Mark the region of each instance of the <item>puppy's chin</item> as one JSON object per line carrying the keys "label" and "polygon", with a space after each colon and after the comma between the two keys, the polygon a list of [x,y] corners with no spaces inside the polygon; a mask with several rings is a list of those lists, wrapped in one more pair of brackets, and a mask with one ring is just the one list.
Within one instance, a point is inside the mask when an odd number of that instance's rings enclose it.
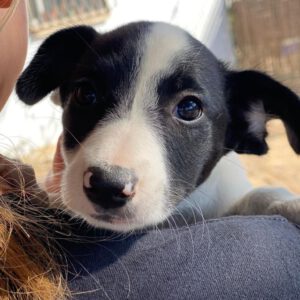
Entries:
{"label": "puppy's chin", "polygon": [[62,201],[68,212],[71,216],[84,220],[90,225],[96,228],[106,229],[111,231],[124,232],[124,233],[151,227],[163,222],[168,218],[172,211],[171,205],[166,205],[166,199],[160,199],[158,196],[153,199],[155,203],[152,203],[149,198],[134,198],[127,204],[120,208],[110,209],[105,209],[99,206],[95,205],[85,197],[83,193],[78,191],[74,193],[70,192],[70,189],[62,188]]}
{"label": "puppy's chin", "polygon": [[135,219],[130,219],[115,217],[106,217],[95,215],[91,215],[93,216],[85,216],[83,217],[86,222],[90,225],[96,228],[111,230],[112,231],[125,233],[143,229],[154,226],[157,222],[158,223],[162,222],[164,218],[158,222],[153,221],[148,223],[142,223]]}
{"label": "puppy's chin", "polygon": [[144,216],[139,216],[134,214],[128,215],[121,213],[102,212],[96,211],[89,213],[77,211],[71,208],[68,208],[71,215],[77,218],[82,219],[87,223],[93,227],[97,228],[126,233],[147,228],[152,227],[166,220],[170,214],[170,212],[163,213],[150,215],[148,217]]}

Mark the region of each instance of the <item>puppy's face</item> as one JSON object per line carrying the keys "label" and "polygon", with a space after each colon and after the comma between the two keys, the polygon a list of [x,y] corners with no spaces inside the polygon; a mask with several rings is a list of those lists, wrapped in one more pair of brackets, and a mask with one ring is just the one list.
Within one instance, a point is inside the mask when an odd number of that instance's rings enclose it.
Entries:
{"label": "puppy's face", "polygon": [[[235,78],[236,73],[230,72],[201,44],[184,31],[176,27],[161,23],[135,23],[102,35],[87,27],[78,27],[56,33],[45,42],[32,62],[19,80],[17,91],[21,99],[31,103],[35,102],[52,90],[57,89],[63,110],[63,154],[66,164],[62,186],[62,201],[71,212],[95,226],[120,231],[127,231],[159,223],[167,218],[179,202],[205,180],[216,163],[229,147],[239,151],[266,152],[264,123],[255,127],[257,113],[265,115],[266,105],[260,100],[250,103],[234,104],[240,93],[231,89],[241,77]],[[278,83],[257,72],[263,79]],[[34,82],[35,88],[27,86],[29,82]],[[243,138],[246,131],[250,139]],[[231,128],[238,122],[238,128]]]}
{"label": "puppy's face", "polygon": [[127,230],[161,222],[170,214],[177,202],[195,188],[207,175],[222,152],[227,116],[222,87],[223,81],[218,61],[201,45],[183,31],[165,24],[133,26],[97,37],[92,45],[92,49],[83,55],[71,79],[64,85],[60,87],[61,99],[64,109],[63,117],[64,133],[64,155],[67,165],[63,181],[62,198],[67,207],[96,226],[111,228],[117,230]]}

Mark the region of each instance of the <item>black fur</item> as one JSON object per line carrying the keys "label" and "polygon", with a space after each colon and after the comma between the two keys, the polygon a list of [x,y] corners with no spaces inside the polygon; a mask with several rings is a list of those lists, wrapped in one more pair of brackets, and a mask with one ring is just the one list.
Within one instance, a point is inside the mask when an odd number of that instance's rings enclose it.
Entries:
{"label": "black fur", "polygon": [[231,120],[229,124],[227,132],[226,147],[234,150],[239,153],[247,153],[260,155],[264,154],[269,150],[265,140],[267,133],[266,131],[262,134],[263,138],[259,138],[248,131],[249,125],[245,117],[245,113],[250,111],[251,107],[254,103],[261,102],[269,120],[275,118],[280,118],[284,123],[290,143],[295,152],[300,154],[300,101],[298,96],[285,86],[265,74],[255,71],[244,71],[242,72],[228,72],[226,79],[227,100],[230,112]]}
{"label": "black fur", "polygon": [[40,100],[53,90],[67,81],[73,72],[76,65],[78,64],[83,53],[89,50],[93,41],[97,35],[97,32],[92,28],[85,25],[62,30],[49,37],[40,47],[37,53],[26,70],[22,74],[17,83],[16,91],[22,101],[30,105],[34,104]]}
{"label": "black fur", "polygon": [[[112,111],[119,99],[119,89],[129,91],[129,83],[135,79],[140,55],[136,46],[141,30],[147,31],[148,22],[143,22],[136,26],[130,24],[107,34],[99,35],[92,27],[80,26],[62,30],[49,37],[41,46],[32,61],[17,82],[16,91],[22,101],[28,104],[34,104],[53,90],[59,87],[63,109],[64,141],[66,149],[74,149],[91,131],[99,120],[103,119],[108,111]],[[89,81],[95,88],[98,98],[96,105],[84,107],[76,105],[70,96],[75,84],[83,79]]]}

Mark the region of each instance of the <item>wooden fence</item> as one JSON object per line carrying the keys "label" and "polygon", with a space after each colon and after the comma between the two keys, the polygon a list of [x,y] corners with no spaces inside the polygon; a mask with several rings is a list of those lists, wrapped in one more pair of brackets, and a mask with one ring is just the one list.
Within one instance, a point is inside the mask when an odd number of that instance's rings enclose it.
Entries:
{"label": "wooden fence", "polygon": [[94,24],[103,22],[107,17],[109,12],[109,8],[105,0],[29,0],[29,10],[30,16],[29,21],[30,31],[33,36],[38,37],[42,37],[62,27],[85,23],[86,24]]}
{"label": "wooden fence", "polygon": [[300,93],[300,0],[232,0],[231,12],[238,64],[242,68],[254,68],[263,70],[274,76],[296,90]]}

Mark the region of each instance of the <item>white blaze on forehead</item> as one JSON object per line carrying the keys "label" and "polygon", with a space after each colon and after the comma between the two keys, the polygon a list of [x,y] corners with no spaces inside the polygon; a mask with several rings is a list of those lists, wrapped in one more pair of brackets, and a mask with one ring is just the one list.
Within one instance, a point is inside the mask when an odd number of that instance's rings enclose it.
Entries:
{"label": "white blaze on forehead", "polygon": [[138,76],[136,86],[135,95],[133,103],[133,110],[141,104],[147,107],[151,107],[156,104],[157,97],[156,93],[157,83],[157,79],[159,79],[159,75],[165,74],[166,75],[170,74],[173,69],[174,71],[173,59],[188,48],[188,35],[180,28],[164,23],[157,23],[152,26],[150,31],[145,37],[141,62],[139,66]]}
{"label": "white blaze on forehead", "polygon": [[187,49],[188,45],[188,36],[186,32],[179,28],[171,25],[162,23],[154,24],[145,39],[145,45],[144,52],[142,58],[142,62],[140,68],[140,74],[144,77],[148,77],[148,80],[152,76],[162,71],[166,73],[170,72],[172,60],[176,56]]}

